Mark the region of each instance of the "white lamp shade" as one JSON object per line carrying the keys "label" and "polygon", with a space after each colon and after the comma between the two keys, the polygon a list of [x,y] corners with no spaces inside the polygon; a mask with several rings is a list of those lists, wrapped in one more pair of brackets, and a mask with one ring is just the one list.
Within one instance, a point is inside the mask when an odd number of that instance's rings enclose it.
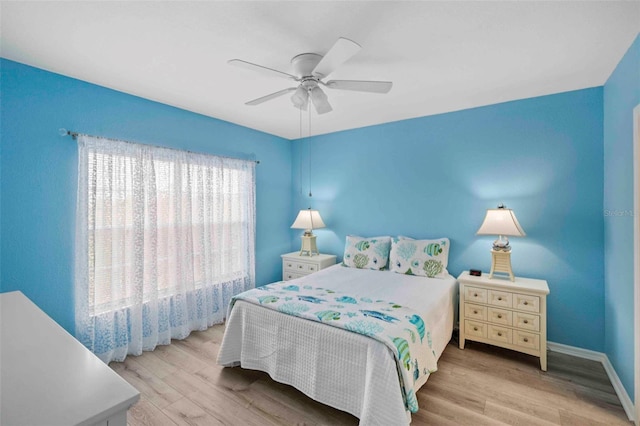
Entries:
{"label": "white lamp shade", "polygon": [[301,85],[297,89],[292,96],[291,99],[295,107],[305,111],[307,110],[308,99],[309,95],[306,89]]}
{"label": "white lamp shade", "polygon": [[326,94],[317,86],[311,90],[311,99],[318,114],[324,114],[332,111],[332,108],[328,101]]}
{"label": "white lamp shade", "polygon": [[496,209],[488,209],[483,222],[476,235],[492,235],[515,236],[526,236],[526,234],[520,225],[514,213],[511,209],[501,208]]}
{"label": "white lamp shade", "polygon": [[300,210],[294,222],[291,226],[292,229],[301,229],[310,230],[314,229],[323,228],[326,226],[323,221],[318,211],[319,210],[306,209],[304,210]]}

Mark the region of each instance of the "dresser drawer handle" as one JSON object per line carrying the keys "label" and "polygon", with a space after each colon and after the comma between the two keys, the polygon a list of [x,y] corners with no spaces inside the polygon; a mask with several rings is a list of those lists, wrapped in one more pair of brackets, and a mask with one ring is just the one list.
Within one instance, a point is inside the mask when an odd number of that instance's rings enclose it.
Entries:
{"label": "dresser drawer handle", "polygon": [[478,314],[478,311],[476,310],[473,311],[474,314]]}
{"label": "dresser drawer handle", "polygon": [[292,267],[292,264],[290,263],[289,262],[287,266],[289,267]]}
{"label": "dresser drawer handle", "polygon": [[523,341],[526,343],[529,341],[528,338],[523,338]]}
{"label": "dresser drawer handle", "polygon": [[528,320],[524,319],[526,320],[523,320],[523,322],[524,324],[528,324]]}
{"label": "dresser drawer handle", "polygon": [[502,301],[502,297],[498,297],[498,301]]}
{"label": "dresser drawer handle", "polygon": [[476,293],[474,293],[474,297],[478,297],[478,294]]}
{"label": "dresser drawer handle", "polygon": [[501,313],[500,315],[499,313],[497,316],[498,319],[501,319],[502,317]]}
{"label": "dresser drawer handle", "polygon": [[525,300],[523,304],[526,306],[528,305],[528,302],[526,301]]}
{"label": "dresser drawer handle", "polygon": [[476,327],[474,327],[474,331],[478,331],[478,328]]}
{"label": "dresser drawer handle", "polygon": [[500,337],[503,335],[501,334],[503,333],[499,332],[496,334]]}

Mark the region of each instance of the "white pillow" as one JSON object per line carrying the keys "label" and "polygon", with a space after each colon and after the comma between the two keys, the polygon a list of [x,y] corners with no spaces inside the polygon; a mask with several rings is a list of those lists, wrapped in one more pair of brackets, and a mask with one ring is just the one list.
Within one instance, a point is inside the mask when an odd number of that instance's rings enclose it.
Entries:
{"label": "white pillow", "polygon": [[447,270],[449,247],[450,243],[448,238],[443,238],[431,240],[413,240],[402,237],[392,239],[390,258],[390,270],[399,273],[413,275],[426,276],[432,278],[443,278],[448,274]]}
{"label": "white pillow", "polygon": [[346,237],[346,242],[343,260],[344,266],[366,269],[381,270],[387,267],[391,245],[391,237],[387,236],[364,238],[350,235]]}

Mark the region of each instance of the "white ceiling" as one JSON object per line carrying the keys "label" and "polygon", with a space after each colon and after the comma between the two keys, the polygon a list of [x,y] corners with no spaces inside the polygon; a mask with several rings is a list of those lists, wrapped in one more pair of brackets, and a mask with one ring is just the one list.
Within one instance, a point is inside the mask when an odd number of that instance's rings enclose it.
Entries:
{"label": "white ceiling", "polygon": [[96,2],[5,2],[1,3],[1,52],[2,57],[291,139],[300,137],[299,113],[287,95],[258,106],[244,106],[244,102],[292,86],[291,82],[227,65],[227,59],[239,58],[290,73],[290,59],[301,52],[325,53],[341,35],[359,43],[363,49],[331,75],[330,79],[389,80],[395,84],[387,95],[325,89],[334,112],[319,116],[312,112],[311,134],[320,134],[571,90],[603,85],[640,30],[640,1],[488,2],[388,2],[370,1],[348,2],[224,2],[188,1]]}

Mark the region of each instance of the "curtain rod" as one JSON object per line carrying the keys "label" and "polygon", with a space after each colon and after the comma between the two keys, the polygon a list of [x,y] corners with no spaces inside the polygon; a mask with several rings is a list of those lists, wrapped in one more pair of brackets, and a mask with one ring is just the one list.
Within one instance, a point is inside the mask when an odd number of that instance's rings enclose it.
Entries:
{"label": "curtain rod", "polygon": [[[60,136],[70,136],[74,139],[77,139],[78,136],[87,136],[101,139],[105,139],[119,142],[132,143],[132,142],[119,139],[115,139],[98,136],[81,133],[68,130],[64,128],[60,128],[59,131]],[[189,151],[190,150],[181,150],[174,148],[167,147],[154,145],[144,144],[144,145],[167,149],[171,150],[184,151],[195,154],[214,155],[220,157],[232,159],[236,160],[253,161],[257,164],[261,164],[259,160],[250,160],[239,158],[218,155],[216,154],[205,153]]]}

